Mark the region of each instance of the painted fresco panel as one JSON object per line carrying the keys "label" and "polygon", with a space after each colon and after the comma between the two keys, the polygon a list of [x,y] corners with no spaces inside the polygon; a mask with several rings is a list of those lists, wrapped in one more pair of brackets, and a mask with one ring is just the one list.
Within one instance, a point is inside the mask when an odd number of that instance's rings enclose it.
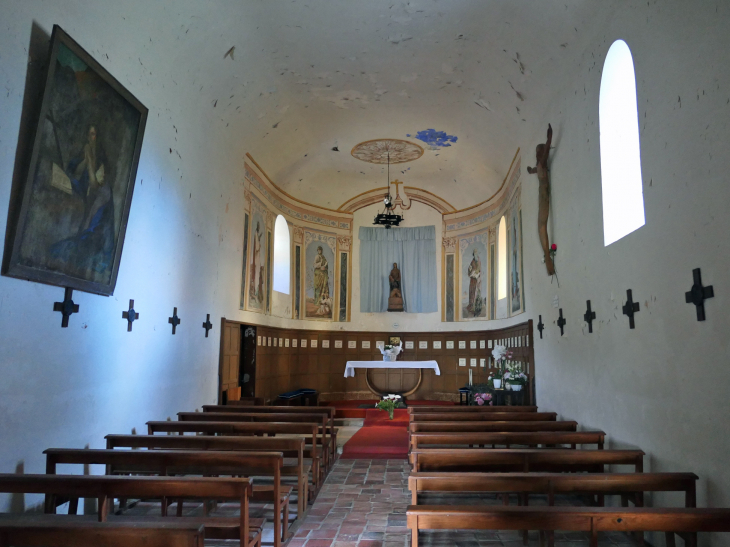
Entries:
{"label": "painted fresco panel", "polygon": [[243,261],[241,282],[240,305],[240,309],[245,309],[246,284],[246,280],[248,257],[249,222],[250,217],[248,213],[244,213],[244,226],[243,249]]}
{"label": "painted fresco panel", "polygon": [[301,287],[301,246],[297,245],[295,249],[295,287],[294,310],[294,319],[300,319]]}
{"label": "painted fresco panel", "polygon": [[339,306],[339,321],[343,322],[347,321],[347,294],[348,288],[347,284],[348,274],[348,253],[340,253],[340,283]]}
{"label": "painted fresco panel", "polygon": [[305,231],[305,288],[304,317],[308,319],[333,320],[333,294],[336,265],[335,260],[336,239],[335,235],[316,232]]}
{"label": "painted fresco panel", "polygon": [[455,269],[454,254],[447,254],[446,259],[446,322],[454,322],[455,308],[454,295]]}
{"label": "painted fresco panel", "polygon": [[271,301],[272,279],[272,269],[271,265],[272,259],[272,233],[269,231],[267,231],[267,238],[266,261],[267,286],[266,299],[266,313],[270,313],[271,309]]}
{"label": "painted fresco panel", "polygon": [[252,197],[252,212],[251,216],[249,250],[251,257],[249,263],[248,309],[254,311],[263,312],[265,303],[266,289],[265,283],[266,277],[266,235],[265,210],[262,204],[254,197]]}
{"label": "painted fresco panel", "polygon": [[460,308],[462,320],[479,319],[487,319],[487,260],[488,230],[465,238],[461,238],[459,244],[461,265],[460,280]]}
{"label": "painted fresco panel", "polygon": [[510,264],[510,314],[515,315],[523,312],[523,294],[522,271],[522,247],[521,243],[522,239],[521,228],[521,212],[519,208],[519,201],[515,201],[510,212],[510,228],[508,233],[510,254],[509,260]]}

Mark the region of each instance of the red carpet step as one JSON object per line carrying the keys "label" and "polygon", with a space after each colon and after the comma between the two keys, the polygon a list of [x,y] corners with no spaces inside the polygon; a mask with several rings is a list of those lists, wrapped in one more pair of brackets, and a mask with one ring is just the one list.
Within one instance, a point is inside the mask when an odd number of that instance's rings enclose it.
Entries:
{"label": "red carpet step", "polygon": [[345,443],[341,458],[346,459],[407,459],[409,446],[408,431],[408,414],[406,409],[395,409],[394,414],[394,420],[390,420],[387,412],[375,409],[367,409],[363,427],[355,433],[352,438]]}

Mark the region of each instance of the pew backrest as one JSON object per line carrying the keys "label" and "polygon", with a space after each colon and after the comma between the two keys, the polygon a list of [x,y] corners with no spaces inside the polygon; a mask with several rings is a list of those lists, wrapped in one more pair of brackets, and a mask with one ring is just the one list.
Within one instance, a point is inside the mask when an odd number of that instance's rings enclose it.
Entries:
{"label": "pew backrest", "polygon": [[433,446],[449,445],[453,446],[466,445],[504,445],[508,448],[512,445],[528,445],[532,446],[543,445],[553,446],[558,445],[596,445],[598,449],[603,449],[606,434],[602,431],[558,432],[543,432],[452,432],[412,433],[410,436],[411,450]]}
{"label": "pew backrest", "polygon": [[461,422],[470,421],[479,421],[484,422],[488,421],[513,422],[528,421],[526,422],[547,421],[555,421],[557,418],[557,413],[551,412],[533,412],[527,413],[505,412],[435,412],[427,413],[413,413],[409,415],[410,422],[436,422],[457,421]]}
{"label": "pew backrest", "polygon": [[465,432],[469,431],[476,432],[526,432],[549,431],[576,431],[578,423],[574,421],[531,421],[527,422],[511,421],[442,421],[438,422],[409,422],[409,431],[412,433],[425,432]]}
{"label": "pew backrest", "polygon": [[450,406],[442,405],[432,406],[422,405],[408,406],[408,414],[435,413],[506,413],[510,412],[515,413],[534,413],[538,411],[538,406]]}

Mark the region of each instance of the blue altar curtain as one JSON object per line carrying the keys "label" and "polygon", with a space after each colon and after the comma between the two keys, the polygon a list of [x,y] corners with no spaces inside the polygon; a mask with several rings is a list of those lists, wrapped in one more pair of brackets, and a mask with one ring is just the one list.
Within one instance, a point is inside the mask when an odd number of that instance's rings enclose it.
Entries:
{"label": "blue altar curtain", "polygon": [[426,313],[437,312],[437,282],[435,226],[424,226],[411,228],[380,228],[360,227],[359,233],[360,247],[360,299],[361,313],[387,312],[389,292],[389,276],[393,263],[397,263],[401,273],[401,288],[406,313]]}

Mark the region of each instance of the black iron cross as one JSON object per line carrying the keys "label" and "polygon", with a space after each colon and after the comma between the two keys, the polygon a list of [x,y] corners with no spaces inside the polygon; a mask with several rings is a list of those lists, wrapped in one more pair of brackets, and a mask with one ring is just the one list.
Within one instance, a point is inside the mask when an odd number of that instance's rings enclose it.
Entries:
{"label": "black iron cross", "polygon": [[703,287],[701,279],[701,273],[700,268],[693,269],[693,276],[694,284],[689,292],[685,293],[686,303],[691,303],[696,306],[697,318],[698,321],[705,321],[704,300],[715,296],[713,286]]}
{"label": "black iron cross", "polygon": [[202,325],[206,332],[205,331],[205,336],[207,339],[209,332],[209,330],[213,328],[213,326],[211,322],[210,321],[210,314],[207,314],[206,321]]}
{"label": "black iron cross", "polygon": [[69,288],[65,288],[64,298],[64,302],[54,302],[53,311],[62,313],[62,328],[67,328],[69,323],[69,317],[74,313],[79,313],[79,305],[74,303],[72,299],[73,293],[73,289]]}
{"label": "black iron cross", "polygon": [[537,327],[540,333],[540,337],[542,340],[543,336],[544,324],[542,321],[541,315],[539,315],[539,321]]}
{"label": "black iron cross", "polygon": [[129,311],[123,311],[122,314],[123,319],[127,319],[128,325],[127,331],[130,332],[132,331],[132,326],[134,321],[139,319],[139,313],[136,313],[134,309],[134,300],[130,298],[129,305]]}
{"label": "black iron cross", "polygon": [[630,326],[630,330],[635,328],[634,314],[640,311],[640,304],[637,302],[633,302],[632,294],[632,290],[630,288],[627,292],[627,300],[626,304],[622,307],[623,314],[629,316]]}
{"label": "black iron cross", "polygon": [[559,327],[561,331],[561,336],[563,336],[564,331],[564,327],[567,322],[565,318],[563,316],[563,311],[561,307],[559,310],[559,318],[557,322],[557,324]]}
{"label": "black iron cross", "polygon": [[176,328],[181,322],[181,321],[177,315],[177,307],[174,307],[173,316],[169,318],[168,319],[168,323],[172,325],[172,334],[175,335],[176,333]]}
{"label": "black iron cross", "polygon": [[584,316],[584,320],[588,323],[589,329],[589,333],[592,333],[592,321],[596,318],[596,314],[591,309],[591,301],[587,299],[587,310]]}

